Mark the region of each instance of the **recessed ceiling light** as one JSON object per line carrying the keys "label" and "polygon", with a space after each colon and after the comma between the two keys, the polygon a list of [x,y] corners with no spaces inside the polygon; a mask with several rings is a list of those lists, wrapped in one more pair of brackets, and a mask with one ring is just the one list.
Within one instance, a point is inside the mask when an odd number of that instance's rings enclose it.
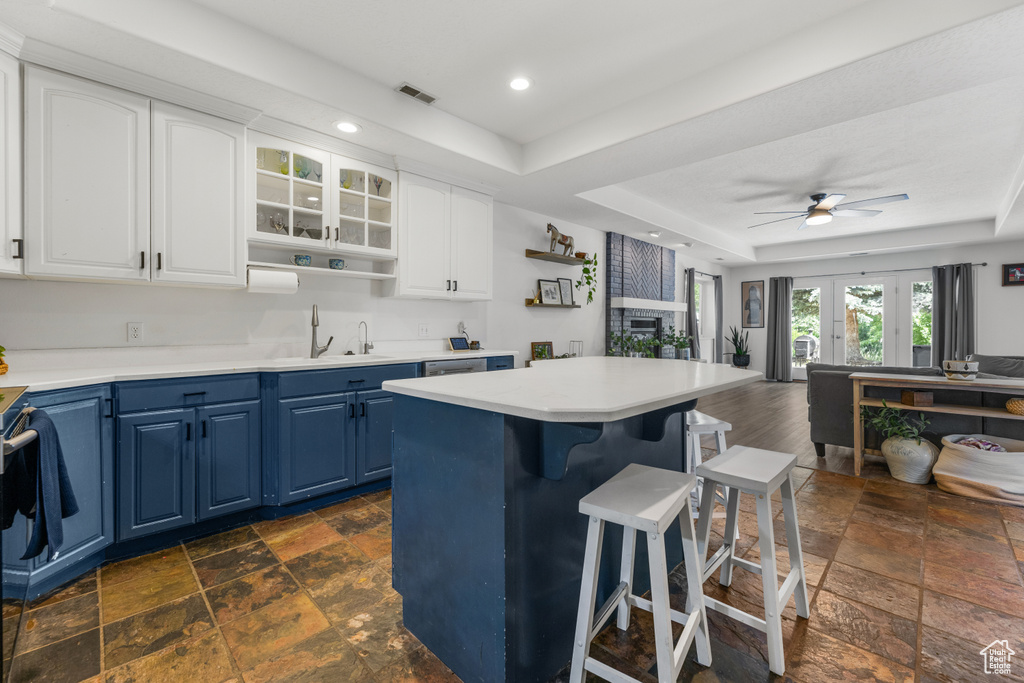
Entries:
{"label": "recessed ceiling light", "polygon": [[657,238],[661,236],[661,232],[659,231],[650,231],[649,230],[648,235],[652,237]]}
{"label": "recessed ceiling light", "polygon": [[338,130],[345,133],[356,133],[360,131],[361,127],[357,124],[351,122],[345,121],[338,121],[335,125]]}
{"label": "recessed ceiling light", "polygon": [[855,253],[851,253],[850,256],[853,257],[868,255],[869,252],[859,252]]}
{"label": "recessed ceiling light", "polygon": [[516,77],[510,81],[509,86],[513,89],[519,91],[525,90],[532,86],[532,80],[528,78],[524,77]]}
{"label": "recessed ceiling light", "polygon": [[690,248],[693,246],[693,242],[680,242],[682,243],[677,243],[676,247],[677,246],[681,247]]}
{"label": "recessed ceiling light", "polygon": [[715,260],[718,261],[724,261],[725,259],[721,257],[716,257]]}

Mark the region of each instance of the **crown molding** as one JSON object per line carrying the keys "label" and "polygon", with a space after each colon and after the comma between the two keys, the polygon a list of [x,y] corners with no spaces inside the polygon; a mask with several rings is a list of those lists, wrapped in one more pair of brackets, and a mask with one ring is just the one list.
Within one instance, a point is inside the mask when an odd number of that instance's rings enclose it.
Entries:
{"label": "crown molding", "polygon": [[19,57],[25,41],[25,36],[14,29],[0,22],[0,50],[9,54],[14,57]]}
{"label": "crown molding", "polygon": [[248,124],[260,115],[260,110],[241,105],[180,86],[115,65],[30,38],[24,42],[19,56],[23,61],[88,79],[112,86],[244,124]]}
{"label": "crown molding", "polygon": [[389,169],[396,169],[393,158],[387,154],[354,144],[320,132],[268,116],[260,116],[249,124],[249,129],[283,138],[347,157]]}
{"label": "crown molding", "polygon": [[497,187],[448,172],[432,165],[409,158],[396,155],[394,159],[394,167],[400,171],[423,176],[428,178],[485,194],[493,197],[500,191]]}

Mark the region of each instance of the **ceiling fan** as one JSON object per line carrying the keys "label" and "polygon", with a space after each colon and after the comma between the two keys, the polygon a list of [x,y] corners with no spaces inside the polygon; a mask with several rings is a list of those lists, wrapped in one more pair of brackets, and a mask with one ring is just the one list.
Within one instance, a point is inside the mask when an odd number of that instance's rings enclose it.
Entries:
{"label": "ceiling fan", "polygon": [[748,227],[753,228],[803,217],[804,219],[797,230],[813,225],[820,225],[830,222],[833,217],[870,217],[881,213],[880,210],[863,209],[863,207],[910,199],[907,194],[893,195],[838,204],[847,196],[843,194],[831,194],[818,193],[809,196],[814,203],[802,211],[787,211],[755,212],[755,215],[782,214],[794,214],[784,218],[770,221]]}

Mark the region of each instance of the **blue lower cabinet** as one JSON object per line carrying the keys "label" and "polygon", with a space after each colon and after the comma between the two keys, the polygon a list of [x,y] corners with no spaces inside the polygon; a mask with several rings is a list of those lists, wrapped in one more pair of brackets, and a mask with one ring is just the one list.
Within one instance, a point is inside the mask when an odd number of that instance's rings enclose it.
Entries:
{"label": "blue lower cabinet", "polygon": [[118,422],[118,540],[125,540],[192,524],[196,521],[195,491],[196,485],[194,408],[147,412],[120,416]]}
{"label": "blue lower cabinet", "polygon": [[392,470],[392,463],[394,432],[394,396],[390,392],[376,390],[356,393],[356,400],[359,406],[359,415],[356,457],[356,483],[360,484],[390,477]]}
{"label": "blue lower cabinet", "polygon": [[340,490],[354,485],[356,472],[355,461],[355,446],[356,394],[351,392],[278,400],[278,448],[280,487],[279,503],[289,503]]}
{"label": "blue lower cabinet", "polygon": [[487,357],[487,370],[490,371],[512,369],[514,368],[514,356],[500,356],[498,357]]}
{"label": "blue lower cabinet", "polygon": [[254,507],[260,504],[260,404],[257,400],[196,409],[198,433],[198,463],[197,514],[200,521]]}
{"label": "blue lower cabinet", "polygon": [[20,514],[16,516],[14,525],[3,533],[4,583],[28,584],[32,596],[44,591],[71,577],[65,575],[78,563],[98,553],[114,542],[114,445],[110,387],[101,386],[30,394],[27,403],[46,412],[52,419],[59,437],[70,482],[80,509],[76,515],[62,520],[64,541],[56,559],[46,562],[47,550],[33,560],[23,561],[19,559],[26,549],[26,536],[31,525]]}

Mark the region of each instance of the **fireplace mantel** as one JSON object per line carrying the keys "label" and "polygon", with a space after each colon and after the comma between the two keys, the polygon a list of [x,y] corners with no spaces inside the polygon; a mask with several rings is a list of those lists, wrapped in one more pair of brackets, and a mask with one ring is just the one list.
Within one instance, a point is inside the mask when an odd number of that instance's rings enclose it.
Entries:
{"label": "fireplace mantel", "polygon": [[622,297],[612,297],[610,300],[610,307],[614,309],[634,309],[685,312],[687,311],[687,304],[680,302],[647,299]]}

